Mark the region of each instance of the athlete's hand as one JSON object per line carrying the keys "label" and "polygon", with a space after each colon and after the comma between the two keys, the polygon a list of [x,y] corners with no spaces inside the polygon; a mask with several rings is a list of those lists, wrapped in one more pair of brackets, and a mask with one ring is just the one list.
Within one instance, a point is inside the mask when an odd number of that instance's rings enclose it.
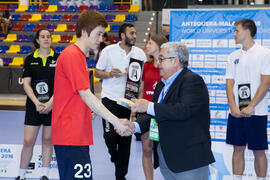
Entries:
{"label": "athlete's hand", "polygon": [[248,105],[248,106],[242,109],[241,112],[241,116],[244,117],[251,117],[252,116],[254,112],[254,108],[252,106]]}
{"label": "athlete's hand", "polygon": [[137,118],[135,117],[137,116],[132,116],[131,118],[131,122],[135,122]]}
{"label": "athlete's hand", "polygon": [[126,119],[120,119],[120,122],[118,126],[115,126],[115,131],[121,136],[129,136],[133,134],[135,129],[135,124],[133,128],[132,124],[134,123],[132,123]]}
{"label": "athlete's hand", "polygon": [[235,117],[240,118],[242,117],[240,109],[237,107],[233,108],[231,108],[231,115]]}
{"label": "athlete's hand", "polygon": [[124,73],[120,70],[116,68],[112,68],[110,74],[111,77],[116,77],[116,78],[120,77],[124,75],[126,75],[126,73]]}
{"label": "athlete's hand", "polygon": [[96,118],[97,114],[96,113],[92,111],[91,114],[91,116],[92,120]]}
{"label": "athlete's hand", "polygon": [[42,104],[44,105],[43,109],[41,109],[40,114],[48,114],[52,109],[52,104],[49,100],[48,102]]}
{"label": "athlete's hand", "polygon": [[40,110],[41,112],[44,107],[44,104],[40,102],[39,101],[36,105],[35,103],[36,108],[36,112],[37,110],[40,114]]}

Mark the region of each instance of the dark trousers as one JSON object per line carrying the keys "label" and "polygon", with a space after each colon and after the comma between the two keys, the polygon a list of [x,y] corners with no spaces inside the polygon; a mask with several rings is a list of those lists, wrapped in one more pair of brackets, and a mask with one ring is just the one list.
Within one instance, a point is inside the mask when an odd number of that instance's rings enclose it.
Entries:
{"label": "dark trousers", "polygon": [[[127,174],[128,170],[130,151],[131,140],[131,136],[127,137],[122,137],[116,133],[112,124],[107,121],[103,119],[104,138],[109,152],[111,156],[111,160],[115,165],[115,172],[116,180],[125,180],[125,175]],[[107,109],[113,114],[119,118],[125,118],[129,119],[131,111],[128,109],[124,107],[119,105],[114,101],[111,100],[107,98],[102,98],[102,102]]]}

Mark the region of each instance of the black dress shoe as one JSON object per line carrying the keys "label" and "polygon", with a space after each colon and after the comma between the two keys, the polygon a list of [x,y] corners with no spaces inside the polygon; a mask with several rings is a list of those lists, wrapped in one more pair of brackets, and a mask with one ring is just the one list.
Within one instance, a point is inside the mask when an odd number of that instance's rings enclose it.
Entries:
{"label": "black dress shoe", "polygon": [[43,176],[39,179],[42,180],[49,180],[47,176]]}
{"label": "black dress shoe", "polygon": [[136,138],[136,141],[141,141],[141,133],[136,133],[134,134]]}

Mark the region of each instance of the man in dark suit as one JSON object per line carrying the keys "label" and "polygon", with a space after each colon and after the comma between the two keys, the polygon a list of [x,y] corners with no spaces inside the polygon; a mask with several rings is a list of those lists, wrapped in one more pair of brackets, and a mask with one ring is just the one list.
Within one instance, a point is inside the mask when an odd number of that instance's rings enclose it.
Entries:
{"label": "man in dark suit", "polygon": [[[211,142],[209,128],[210,123],[208,90],[202,78],[198,75],[187,69],[189,57],[189,53],[186,46],[177,42],[169,42],[162,45],[161,48],[158,65],[162,79],[157,85],[154,92],[153,103],[143,99],[133,99],[134,104],[131,107],[132,111],[146,113],[137,119],[136,123],[129,123],[129,126],[137,132],[143,133],[148,131],[151,136],[151,131],[154,132],[152,123],[149,131],[151,118],[154,118],[158,126],[158,133],[153,133],[153,137],[160,140],[155,142],[154,148],[155,156],[155,168],[159,165],[162,174],[166,180],[208,180],[208,164],[215,162],[211,149]],[[121,135],[127,135],[127,133]]]}

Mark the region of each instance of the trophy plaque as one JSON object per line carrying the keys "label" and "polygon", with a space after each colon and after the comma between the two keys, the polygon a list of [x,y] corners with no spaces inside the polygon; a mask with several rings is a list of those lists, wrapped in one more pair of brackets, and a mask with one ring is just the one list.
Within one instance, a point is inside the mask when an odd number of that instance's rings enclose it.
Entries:
{"label": "trophy plaque", "polygon": [[250,84],[239,84],[238,87],[238,95],[239,105],[239,109],[241,110],[249,105],[249,104],[251,100],[251,93]]}
{"label": "trophy plaque", "polygon": [[49,87],[48,83],[49,84],[47,79],[43,80],[37,80],[33,81],[34,87],[34,91],[35,95],[39,101],[44,103],[45,102],[49,101],[50,98],[49,93]]}
{"label": "trophy plaque", "polygon": [[130,105],[134,103],[129,99],[136,98],[137,98],[139,93],[140,84],[142,73],[143,68],[143,64],[144,62],[140,60],[132,58],[130,58],[130,61],[127,74],[127,79],[125,93],[125,97],[123,98],[119,98],[117,102],[117,103],[125,107],[129,108]]}

